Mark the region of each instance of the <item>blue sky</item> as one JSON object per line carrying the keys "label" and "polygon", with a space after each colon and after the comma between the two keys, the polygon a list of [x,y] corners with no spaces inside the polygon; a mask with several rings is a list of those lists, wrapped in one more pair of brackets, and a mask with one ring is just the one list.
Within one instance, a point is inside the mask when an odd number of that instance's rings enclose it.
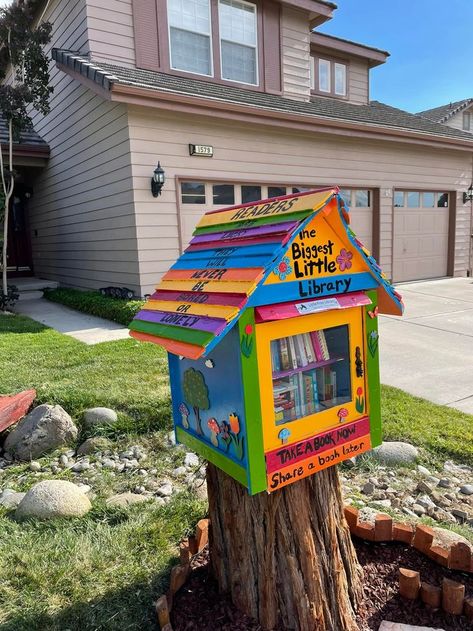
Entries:
{"label": "blue sky", "polygon": [[338,7],[332,20],[321,26],[318,30],[386,50],[391,54],[386,63],[371,70],[371,98],[409,111],[415,112],[473,96],[473,0],[375,0],[334,0]]}

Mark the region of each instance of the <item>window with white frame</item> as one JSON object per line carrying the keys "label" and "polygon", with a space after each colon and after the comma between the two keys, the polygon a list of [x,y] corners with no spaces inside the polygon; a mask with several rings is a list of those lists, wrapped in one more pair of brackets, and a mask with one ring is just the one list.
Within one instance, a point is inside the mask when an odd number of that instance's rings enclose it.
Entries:
{"label": "window with white frame", "polygon": [[337,61],[312,56],[310,65],[311,85],[311,90],[324,94],[341,97],[347,97],[347,65]]}
{"label": "window with white frame", "polygon": [[212,55],[210,5],[210,0],[168,0],[168,12],[169,34],[171,67],[174,69],[209,76],[213,75],[212,62]]}
{"label": "window with white frame", "polygon": [[254,85],[258,85],[257,40],[257,24],[256,5],[240,0],[219,0],[219,18],[222,79]]}

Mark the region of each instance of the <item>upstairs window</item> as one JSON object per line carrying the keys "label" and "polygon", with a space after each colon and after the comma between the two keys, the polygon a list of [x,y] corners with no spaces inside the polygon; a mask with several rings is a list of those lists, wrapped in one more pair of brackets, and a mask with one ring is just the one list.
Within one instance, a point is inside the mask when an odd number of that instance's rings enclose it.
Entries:
{"label": "upstairs window", "polygon": [[471,123],[471,113],[467,112],[466,112],[464,113],[463,114],[463,130],[467,131],[471,131],[472,130]]}
{"label": "upstairs window", "polygon": [[337,61],[316,57],[311,57],[311,89],[316,92],[323,94],[340,97],[347,97],[347,65]]}
{"label": "upstairs window", "polygon": [[219,0],[219,7],[220,47],[222,75],[223,79],[254,85],[258,84],[257,69],[257,31],[256,6],[241,0]]}
{"label": "upstairs window", "polygon": [[210,0],[168,0],[168,13],[171,66],[174,69],[202,75],[212,76],[212,70]]}

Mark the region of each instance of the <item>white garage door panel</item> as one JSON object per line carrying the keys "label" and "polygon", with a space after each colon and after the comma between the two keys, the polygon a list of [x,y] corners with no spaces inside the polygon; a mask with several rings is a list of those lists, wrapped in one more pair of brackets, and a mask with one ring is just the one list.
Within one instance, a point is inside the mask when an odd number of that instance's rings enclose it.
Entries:
{"label": "white garage door panel", "polygon": [[435,207],[420,208],[394,207],[393,235],[393,278],[395,282],[443,277],[447,275],[448,253],[449,207],[435,205]]}

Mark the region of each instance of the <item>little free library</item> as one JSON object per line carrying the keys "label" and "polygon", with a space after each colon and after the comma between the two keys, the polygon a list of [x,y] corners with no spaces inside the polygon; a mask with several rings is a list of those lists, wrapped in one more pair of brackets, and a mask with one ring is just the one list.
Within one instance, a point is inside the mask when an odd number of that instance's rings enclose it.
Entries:
{"label": "little free library", "polygon": [[209,212],[202,217],[185,252],[170,269],[130,326],[132,337],[162,345],[168,352],[175,432],[177,439],[245,486],[250,494],[273,491],[381,444],[380,398],[377,313],[402,315],[402,301],[368,251],[349,228],[349,212],[335,187]]}

